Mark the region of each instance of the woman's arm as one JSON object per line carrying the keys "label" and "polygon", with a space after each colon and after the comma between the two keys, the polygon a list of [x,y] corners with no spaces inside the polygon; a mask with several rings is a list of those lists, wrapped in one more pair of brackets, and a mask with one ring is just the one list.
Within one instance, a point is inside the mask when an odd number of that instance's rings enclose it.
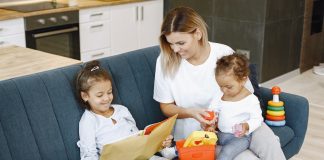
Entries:
{"label": "woman's arm", "polygon": [[209,116],[209,115],[206,109],[198,108],[186,108],[180,107],[176,105],[173,103],[160,103],[160,107],[162,111],[165,116],[170,117],[176,114],[178,114],[178,119],[189,118],[193,118],[200,122],[202,126],[209,125],[210,125],[211,121],[206,120],[202,117],[205,116]]}

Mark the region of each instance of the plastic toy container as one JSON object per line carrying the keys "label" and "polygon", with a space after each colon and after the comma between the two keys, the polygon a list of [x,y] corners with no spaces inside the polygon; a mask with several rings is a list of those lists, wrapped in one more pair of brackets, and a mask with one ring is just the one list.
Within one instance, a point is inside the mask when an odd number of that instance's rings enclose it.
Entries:
{"label": "plastic toy container", "polygon": [[216,155],[215,150],[216,149],[215,145],[206,145],[187,147],[183,147],[185,140],[180,140],[176,142],[176,146],[178,153],[179,160],[214,160]]}

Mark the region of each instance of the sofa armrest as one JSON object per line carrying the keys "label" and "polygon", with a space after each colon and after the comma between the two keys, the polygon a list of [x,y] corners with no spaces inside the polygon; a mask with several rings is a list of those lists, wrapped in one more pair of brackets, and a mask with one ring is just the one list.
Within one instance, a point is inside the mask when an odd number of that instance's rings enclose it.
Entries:
{"label": "sofa armrest", "polygon": [[[297,152],[293,154],[295,154],[299,151],[303,143],[307,129],[309,112],[309,104],[307,99],[303,97],[296,95],[283,92],[279,95],[280,100],[284,102],[285,111],[286,117],[286,126],[291,127],[294,132],[295,137],[285,146],[283,146],[283,150],[287,146],[286,150],[287,149],[291,151],[293,151],[289,153]],[[267,102],[273,98],[272,94],[271,93],[271,89],[260,87],[261,92],[261,96],[263,100],[264,104],[264,106],[267,106]]]}

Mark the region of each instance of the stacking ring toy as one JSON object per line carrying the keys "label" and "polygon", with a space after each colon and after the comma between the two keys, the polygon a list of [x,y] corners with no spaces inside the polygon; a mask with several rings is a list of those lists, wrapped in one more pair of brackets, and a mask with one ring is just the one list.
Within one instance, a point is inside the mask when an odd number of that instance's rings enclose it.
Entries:
{"label": "stacking ring toy", "polygon": [[284,105],[284,103],[282,101],[276,102],[270,100],[269,102],[268,100],[268,105],[271,106],[276,107],[280,107]]}
{"label": "stacking ring toy", "polygon": [[284,110],[284,108],[282,105],[281,107],[277,107],[267,106],[267,110],[275,111],[279,111]]}
{"label": "stacking ring toy", "polygon": [[280,121],[285,120],[285,116],[284,115],[282,116],[276,116],[266,115],[266,119],[272,121]]}
{"label": "stacking ring toy", "polygon": [[265,123],[271,126],[284,126],[286,122],[285,120],[281,121],[273,121],[265,120]]}
{"label": "stacking ring toy", "polygon": [[285,113],[285,111],[274,111],[268,110],[266,111],[268,115],[275,116],[283,116]]}

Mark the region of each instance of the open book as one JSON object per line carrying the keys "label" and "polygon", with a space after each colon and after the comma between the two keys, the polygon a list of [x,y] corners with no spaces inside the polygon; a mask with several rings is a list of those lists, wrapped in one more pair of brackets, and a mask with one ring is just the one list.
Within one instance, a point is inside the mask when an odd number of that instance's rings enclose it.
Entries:
{"label": "open book", "polygon": [[163,121],[151,124],[145,127],[142,133],[142,135],[148,135],[157,127],[163,123],[167,120],[169,119],[169,118],[164,120]]}
{"label": "open book", "polygon": [[166,139],[166,137],[170,135],[173,129],[177,116],[177,115],[169,118],[161,122],[155,123],[148,126],[147,125],[141,135],[131,135],[131,136],[113,143],[107,144],[103,147],[103,149],[101,153],[100,160],[111,160],[130,159],[134,160],[141,159],[148,159],[157,152],[161,149],[162,142]]}

